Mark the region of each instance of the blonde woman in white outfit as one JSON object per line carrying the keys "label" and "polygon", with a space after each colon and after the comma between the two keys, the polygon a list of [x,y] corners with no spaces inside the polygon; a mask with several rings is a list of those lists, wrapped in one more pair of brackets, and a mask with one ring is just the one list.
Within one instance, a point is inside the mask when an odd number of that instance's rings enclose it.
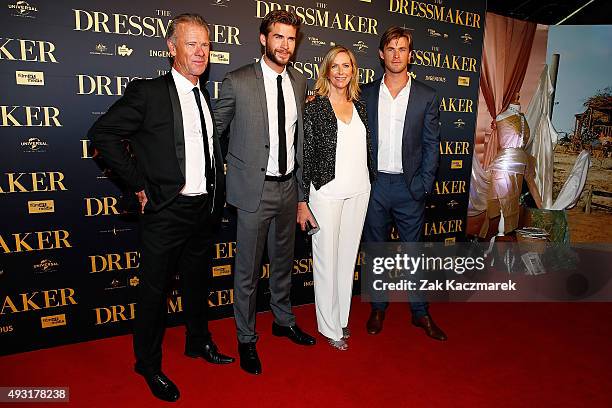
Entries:
{"label": "blonde woman in white outfit", "polygon": [[306,104],[304,115],[304,145],[303,176],[305,201],[298,203],[298,222],[304,230],[310,227],[321,228],[312,237],[316,313],[319,332],[326,337],[331,345],[340,350],[345,350],[349,347],[346,341],[350,335],[348,323],[356,258],[366,213],[373,174],[371,170],[371,146],[367,123],[366,109],[359,100],[356,59],[351,51],[341,46],[335,46],[328,51],[321,64],[319,78],[315,85],[315,97]]}

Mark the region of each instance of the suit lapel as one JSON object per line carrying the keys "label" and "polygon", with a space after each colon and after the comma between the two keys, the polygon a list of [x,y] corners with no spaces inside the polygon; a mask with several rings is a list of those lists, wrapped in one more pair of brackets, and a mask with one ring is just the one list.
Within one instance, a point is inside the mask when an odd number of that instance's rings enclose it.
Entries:
{"label": "suit lapel", "polygon": [[221,149],[216,127],[215,122],[214,116],[210,100],[210,96],[207,90],[201,86],[203,82],[200,82],[200,88],[203,94],[211,116],[213,124],[213,146],[214,150],[213,154],[215,159],[215,166],[216,168],[218,163],[222,163],[221,156]]}
{"label": "suit lapel", "polygon": [[269,140],[269,126],[266,95],[263,74],[262,69],[259,62],[255,62],[253,66],[256,79],[257,93],[259,97],[259,104],[262,110],[262,114],[265,127],[265,135]]}
{"label": "suit lapel", "polygon": [[418,117],[417,112],[417,105],[420,103],[421,99],[419,94],[420,92],[419,86],[415,80],[411,78],[411,85],[409,97],[404,122],[402,137],[402,146],[409,146],[413,144],[408,144],[409,132],[413,122]]}
{"label": "suit lapel", "polygon": [[371,113],[370,117],[372,118],[370,126],[370,129],[372,141],[373,159],[376,170],[378,165],[377,161],[378,155],[378,132],[379,128],[378,123],[378,112],[380,87],[382,86],[382,78],[378,80],[378,83],[373,86],[372,91],[368,99],[367,104],[367,111]]}
{"label": "suit lapel", "polygon": [[172,114],[174,126],[174,141],[177,160],[178,160],[182,174],[185,176],[185,153],[184,134],[182,113],[179,99],[176,87],[171,73],[166,74],[166,80],[171,103],[172,109]]}

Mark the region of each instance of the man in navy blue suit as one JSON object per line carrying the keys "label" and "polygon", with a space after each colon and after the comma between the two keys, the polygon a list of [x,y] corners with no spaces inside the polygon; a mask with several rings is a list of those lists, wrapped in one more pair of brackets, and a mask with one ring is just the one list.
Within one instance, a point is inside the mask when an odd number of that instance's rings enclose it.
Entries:
{"label": "man in navy blue suit", "polygon": [[[411,35],[405,28],[391,27],[382,35],[379,47],[379,55],[384,64],[385,72],[382,78],[364,86],[362,90],[362,98],[366,104],[369,127],[372,133],[373,155],[374,165],[377,170],[377,177],[372,187],[363,234],[365,242],[385,242],[389,236],[391,226],[394,221],[402,242],[420,242],[424,219],[425,197],[432,190],[439,158],[440,127],[439,122],[439,100],[434,89],[410,77],[407,69],[413,44]],[[428,303],[421,300],[418,294],[414,294],[411,302],[412,322],[415,326],[423,328],[428,336],[437,340],[446,340],[446,335],[434,322],[428,311]],[[366,330],[371,334],[378,334],[382,329],[388,302],[374,302]]]}

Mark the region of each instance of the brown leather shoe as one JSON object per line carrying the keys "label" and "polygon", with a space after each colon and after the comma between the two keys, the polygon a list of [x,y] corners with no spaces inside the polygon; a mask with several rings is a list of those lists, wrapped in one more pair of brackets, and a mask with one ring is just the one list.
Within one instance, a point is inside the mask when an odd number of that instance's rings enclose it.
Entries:
{"label": "brown leather shoe", "polygon": [[417,327],[423,328],[428,336],[439,341],[443,341],[447,340],[446,334],[437,326],[433,320],[430,315],[426,315],[418,319],[412,318],[412,324]]}
{"label": "brown leather shoe", "polygon": [[379,310],[372,310],[369,318],[366,325],[367,331],[370,334],[375,335],[381,332],[383,328],[383,323],[385,316],[385,311]]}

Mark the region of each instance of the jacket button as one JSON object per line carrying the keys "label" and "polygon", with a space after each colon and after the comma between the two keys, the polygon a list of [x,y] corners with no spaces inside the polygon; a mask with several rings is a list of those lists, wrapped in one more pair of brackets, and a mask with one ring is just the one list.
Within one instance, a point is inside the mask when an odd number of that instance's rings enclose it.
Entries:
{"label": "jacket button", "polygon": [[264,147],[267,149],[269,149],[269,145],[266,144]]}
{"label": "jacket button", "polygon": [[259,169],[263,172],[265,171],[265,168],[263,168]]}

